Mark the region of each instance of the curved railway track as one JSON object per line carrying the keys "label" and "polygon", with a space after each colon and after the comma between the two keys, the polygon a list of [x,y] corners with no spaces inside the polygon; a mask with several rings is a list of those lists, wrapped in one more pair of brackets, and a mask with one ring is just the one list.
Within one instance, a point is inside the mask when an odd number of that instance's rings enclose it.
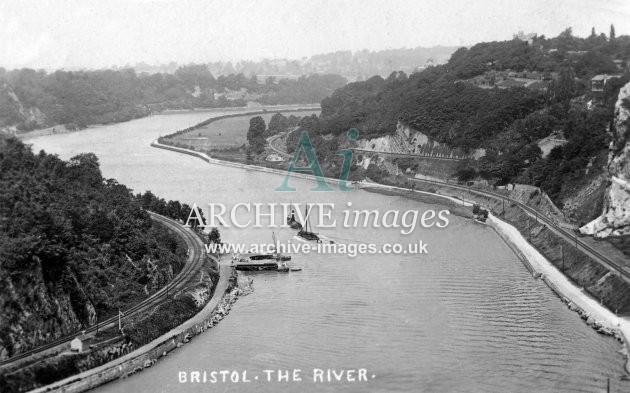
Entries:
{"label": "curved railway track", "polygon": [[581,248],[587,255],[608,269],[618,271],[626,282],[630,283],[630,276],[625,266],[616,262],[599,251],[590,245],[584,242],[574,233],[556,224],[555,222],[531,207],[518,201],[503,195],[488,191],[473,190],[467,187],[444,182],[435,180],[429,180],[413,178],[408,179],[415,181],[442,185],[461,190],[467,191],[479,195],[505,201],[518,206],[531,217],[542,222],[553,231],[569,243],[574,244],[577,248]]}
{"label": "curved railway track", "polygon": [[[188,257],[185,266],[179,274],[172,279],[170,283],[139,303],[125,310],[121,310],[124,314],[123,319],[139,314],[165,301],[168,295],[172,296],[180,290],[184,289],[192,277],[195,276],[199,268],[203,264],[204,248],[203,244],[197,235],[190,229],[169,218],[156,214],[152,212],[148,212],[153,220],[161,223],[183,238],[189,251]],[[0,362],[0,366],[8,365],[28,358],[48,350],[68,343],[84,330],[86,334],[92,333],[97,330],[97,325],[93,325],[85,329],[63,337],[16,355]],[[98,329],[102,330],[111,327],[116,326],[118,322],[118,316],[114,316],[103,321],[98,321]]]}

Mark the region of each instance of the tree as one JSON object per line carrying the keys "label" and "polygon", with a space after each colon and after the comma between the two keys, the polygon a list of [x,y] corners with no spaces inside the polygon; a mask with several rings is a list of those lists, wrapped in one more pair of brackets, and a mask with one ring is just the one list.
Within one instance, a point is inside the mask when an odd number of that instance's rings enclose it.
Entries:
{"label": "tree", "polygon": [[251,164],[253,162],[253,158],[251,146],[248,146],[246,152],[246,162],[247,164]]}
{"label": "tree", "polygon": [[613,24],[611,24],[610,28],[609,41],[611,42],[615,41],[616,37],[615,29]]}
{"label": "tree", "polygon": [[288,120],[285,116],[280,113],[275,113],[270,120],[267,133],[269,135],[274,135],[284,131],[288,128],[289,124]]}
{"label": "tree", "polygon": [[260,153],[264,151],[265,141],[264,134],[266,129],[266,125],[264,120],[261,116],[257,116],[250,119],[250,124],[249,129],[247,135],[247,139],[250,145],[256,153]]}
{"label": "tree", "polygon": [[219,230],[215,227],[213,227],[208,235],[208,241],[212,244],[222,244]]}

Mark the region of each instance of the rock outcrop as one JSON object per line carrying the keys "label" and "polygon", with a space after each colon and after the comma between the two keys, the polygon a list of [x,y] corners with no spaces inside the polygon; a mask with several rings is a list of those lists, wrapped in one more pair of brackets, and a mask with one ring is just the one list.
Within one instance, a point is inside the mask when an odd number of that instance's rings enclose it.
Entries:
{"label": "rock outcrop", "polygon": [[34,128],[38,127],[42,127],[46,125],[46,116],[36,107],[29,108],[25,107],[11,87],[6,83],[0,83],[0,132],[13,134],[18,130],[18,126]]}
{"label": "rock outcrop", "polygon": [[357,141],[357,148],[363,150],[378,152],[389,153],[414,154],[427,157],[442,158],[464,159],[471,158],[475,159],[485,155],[485,149],[477,149],[471,152],[467,153],[459,149],[455,149],[433,140],[427,135],[408,126],[398,121],[396,131],[391,135],[370,139],[364,139]]}
{"label": "rock outcrop", "polygon": [[609,184],[606,190],[603,212],[601,216],[579,229],[584,234],[588,234],[600,238],[630,234],[630,82],[620,89],[615,108],[615,119],[610,131],[612,135],[609,151],[608,168]]}

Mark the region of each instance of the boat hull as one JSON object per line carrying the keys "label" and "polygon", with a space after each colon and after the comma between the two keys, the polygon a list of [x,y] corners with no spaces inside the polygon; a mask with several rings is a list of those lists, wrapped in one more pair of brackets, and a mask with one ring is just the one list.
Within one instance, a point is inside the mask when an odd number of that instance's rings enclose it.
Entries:
{"label": "boat hull", "polygon": [[275,262],[238,262],[234,264],[236,270],[245,271],[273,271],[278,270],[278,264]]}

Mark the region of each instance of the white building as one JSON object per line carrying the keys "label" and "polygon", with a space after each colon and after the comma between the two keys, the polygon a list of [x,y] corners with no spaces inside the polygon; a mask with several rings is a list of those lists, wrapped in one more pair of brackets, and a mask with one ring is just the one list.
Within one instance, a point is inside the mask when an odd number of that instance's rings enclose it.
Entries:
{"label": "white building", "polygon": [[70,342],[71,351],[76,352],[82,352],[83,350],[83,342],[80,337],[76,337]]}

